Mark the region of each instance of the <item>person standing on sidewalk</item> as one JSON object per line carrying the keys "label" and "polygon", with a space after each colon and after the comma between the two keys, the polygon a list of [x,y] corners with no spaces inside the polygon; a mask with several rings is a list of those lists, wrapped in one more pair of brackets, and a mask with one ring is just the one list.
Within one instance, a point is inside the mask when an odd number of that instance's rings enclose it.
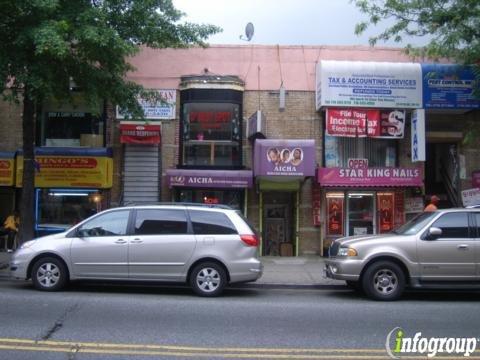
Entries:
{"label": "person standing on sidewalk", "polygon": [[432,212],[438,210],[438,206],[440,199],[438,196],[434,195],[433,194],[430,198],[430,203],[425,207],[424,211],[427,212]]}
{"label": "person standing on sidewalk", "polygon": [[9,252],[13,251],[14,241],[18,231],[18,227],[20,223],[19,213],[18,211],[14,211],[14,213],[6,218],[6,219],[4,223],[3,233],[7,235],[7,251]]}

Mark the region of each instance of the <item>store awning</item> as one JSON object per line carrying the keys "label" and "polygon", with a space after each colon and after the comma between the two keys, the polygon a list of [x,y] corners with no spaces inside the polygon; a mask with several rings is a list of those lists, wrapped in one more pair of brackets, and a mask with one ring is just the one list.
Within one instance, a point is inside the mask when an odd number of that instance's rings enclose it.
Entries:
{"label": "store awning", "polygon": [[315,144],[314,140],[295,140],[263,139],[256,139],[254,149],[254,174],[256,178],[270,179],[275,181],[286,180],[292,180],[315,175]]}
{"label": "store awning", "polygon": [[15,152],[0,152],[0,186],[14,186],[14,168]]}
{"label": "store awning", "polygon": [[156,144],[160,144],[161,140],[161,129],[160,125],[132,124],[120,124],[120,142],[124,144],[148,144],[152,145]]}
{"label": "store awning", "polygon": [[423,172],[421,168],[364,168],[360,169],[346,168],[318,168],[317,173],[317,181],[322,186],[337,187],[341,186],[358,187],[370,187],[405,186],[418,187],[423,186]]}
{"label": "store awning", "polygon": [[208,170],[186,169],[169,169],[165,172],[168,178],[168,183],[170,188],[175,187],[209,188],[248,188],[252,187],[252,182],[253,174],[251,170]]}

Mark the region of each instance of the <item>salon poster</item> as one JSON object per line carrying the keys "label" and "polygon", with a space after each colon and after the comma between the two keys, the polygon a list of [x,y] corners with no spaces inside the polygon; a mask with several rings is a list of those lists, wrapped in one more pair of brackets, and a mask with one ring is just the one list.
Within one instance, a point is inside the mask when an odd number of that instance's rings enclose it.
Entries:
{"label": "salon poster", "polygon": [[341,198],[327,198],[328,225],[327,232],[328,236],[343,236],[343,206],[344,201],[343,197]]}
{"label": "salon poster", "polygon": [[392,231],[394,227],[394,193],[378,193],[377,196],[378,205],[379,229],[379,233],[384,233]]}

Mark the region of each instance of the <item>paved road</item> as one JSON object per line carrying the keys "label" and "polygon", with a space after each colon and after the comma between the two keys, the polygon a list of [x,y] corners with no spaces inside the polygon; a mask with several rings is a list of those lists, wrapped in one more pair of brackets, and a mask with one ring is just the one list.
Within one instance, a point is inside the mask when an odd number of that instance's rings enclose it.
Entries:
{"label": "paved road", "polygon": [[[204,358],[249,359],[373,359],[388,358],[385,348],[386,335],[397,326],[402,327],[407,335],[412,337],[418,330],[426,337],[480,337],[479,292],[466,292],[456,293],[430,292],[410,293],[400,301],[393,303],[372,302],[345,288],[301,290],[297,289],[229,289],[222,298],[207,299],[196,297],[186,288],[89,284],[78,284],[64,292],[52,293],[37,292],[28,284],[0,280],[0,359],[148,359],[157,358],[180,359]],[[469,358],[480,358],[478,351]]]}

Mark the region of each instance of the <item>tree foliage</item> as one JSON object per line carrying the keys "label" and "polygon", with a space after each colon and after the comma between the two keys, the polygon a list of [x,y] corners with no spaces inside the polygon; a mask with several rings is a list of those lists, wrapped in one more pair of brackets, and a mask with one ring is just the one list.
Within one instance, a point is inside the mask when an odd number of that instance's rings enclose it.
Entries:
{"label": "tree foliage", "polygon": [[86,102],[95,110],[106,100],[118,104],[135,118],[143,116],[137,101],[139,95],[146,97],[152,94],[137,84],[126,80],[126,74],[133,69],[127,59],[139,52],[143,45],[154,48],[173,47],[185,47],[191,45],[205,45],[204,40],[221,29],[211,25],[202,25],[180,22],[184,14],[174,8],[171,0],[0,0],[0,78],[4,99],[23,103],[23,138],[24,166],[21,212],[22,220],[20,231],[21,241],[33,237],[34,120],[36,109],[45,99],[54,99],[65,102],[72,101],[70,85],[74,83],[82,90]]}
{"label": "tree foliage", "polygon": [[480,0],[353,0],[356,6],[369,17],[369,21],[357,24],[355,31],[358,35],[371,26],[375,26],[385,19],[393,20],[393,25],[389,26],[378,34],[370,38],[370,42],[373,46],[379,41],[393,40],[397,42],[404,42],[406,38],[417,37],[424,37],[428,40],[425,46],[416,48],[410,45],[406,47],[407,52],[413,55],[425,56],[432,59],[445,58],[453,59],[460,63],[477,64],[480,58]]}

